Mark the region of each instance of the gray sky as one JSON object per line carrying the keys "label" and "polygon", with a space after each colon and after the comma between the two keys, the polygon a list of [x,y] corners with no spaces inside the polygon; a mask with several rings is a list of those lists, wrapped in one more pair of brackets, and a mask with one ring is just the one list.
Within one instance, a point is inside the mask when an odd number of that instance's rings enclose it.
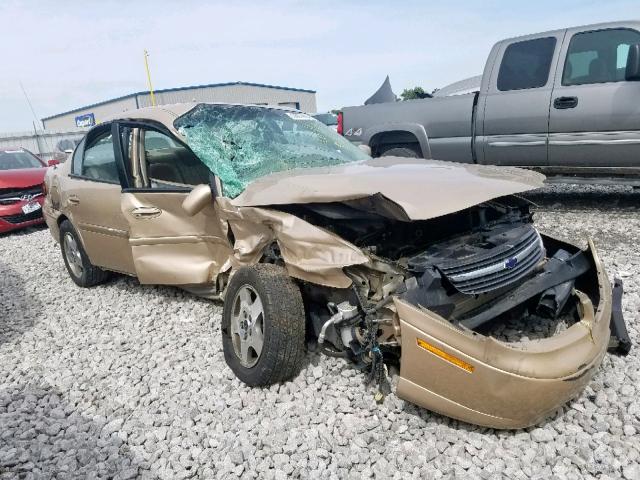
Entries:
{"label": "gray sky", "polygon": [[319,111],[360,103],[376,90],[388,73],[396,93],[418,84],[428,90],[480,73],[492,44],[505,37],[582,24],[640,17],[637,0],[475,1],[375,1],[352,2],[347,0],[246,2],[144,1],[32,1],[0,0],[0,112],[0,132],[31,130],[33,118],[20,86],[21,81],[39,118],[147,88],[143,62],[143,48],[149,50],[154,89],[222,82],[243,81],[316,89]]}

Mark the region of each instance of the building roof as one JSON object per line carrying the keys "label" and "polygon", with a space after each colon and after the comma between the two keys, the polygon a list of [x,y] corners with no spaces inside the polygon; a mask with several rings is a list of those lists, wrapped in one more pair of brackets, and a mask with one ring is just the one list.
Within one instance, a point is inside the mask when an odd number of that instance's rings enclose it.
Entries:
{"label": "building roof", "polygon": [[[190,86],[156,90],[154,90],[154,94],[208,88],[223,87],[227,86],[240,85],[275,89],[311,93],[316,94],[315,90],[304,89],[272,85],[248,82],[238,81],[236,82],[231,82]],[[95,107],[108,104],[115,101],[118,101],[143,95],[149,95],[150,91],[141,91],[95,103],[46,117],[40,119],[44,121],[62,116],[86,110]]]}

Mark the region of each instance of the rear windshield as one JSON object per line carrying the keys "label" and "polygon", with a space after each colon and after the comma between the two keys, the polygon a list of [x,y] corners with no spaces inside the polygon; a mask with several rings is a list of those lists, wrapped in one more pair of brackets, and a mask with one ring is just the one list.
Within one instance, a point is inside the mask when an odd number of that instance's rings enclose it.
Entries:
{"label": "rear windshield", "polygon": [[45,165],[33,155],[22,150],[0,150],[0,170],[28,169],[31,168],[41,168]]}
{"label": "rear windshield", "polygon": [[219,177],[223,185],[224,195],[233,198],[240,194],[250,182],[268,174],[302,168],[334,166],[365,160],[369,158],[363,151],[315,119],[299,112],[252,106],[200,104],[174,122],[174,126],[186,139],[187,144],[208,168]]}

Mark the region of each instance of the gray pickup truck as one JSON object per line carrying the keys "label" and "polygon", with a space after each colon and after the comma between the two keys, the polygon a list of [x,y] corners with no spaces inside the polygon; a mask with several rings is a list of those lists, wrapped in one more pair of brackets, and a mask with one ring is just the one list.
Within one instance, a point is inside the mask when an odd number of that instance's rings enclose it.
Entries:
{"label": "gray pickup truck", "polygon": [[628,21],[569,28],[499,41],[491,50],[478,88],[470,93],[343,108],[338,130],[353,143],[370,146],[373,156],[391,155],[419,157],[470,163],[529,167],[547,173],[550,181],[578,183],[613,183],[640,186],[640,21]]}

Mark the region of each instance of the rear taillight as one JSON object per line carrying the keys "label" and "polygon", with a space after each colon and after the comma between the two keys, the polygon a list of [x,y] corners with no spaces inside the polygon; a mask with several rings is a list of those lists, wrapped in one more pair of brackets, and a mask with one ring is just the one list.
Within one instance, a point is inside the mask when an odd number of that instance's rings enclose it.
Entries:
{"label": "rear taillight", "polygon": [[336,130],[338,134],[343,135],[343,112],[339,112],[338,114],[337,123],[337,130]]}

